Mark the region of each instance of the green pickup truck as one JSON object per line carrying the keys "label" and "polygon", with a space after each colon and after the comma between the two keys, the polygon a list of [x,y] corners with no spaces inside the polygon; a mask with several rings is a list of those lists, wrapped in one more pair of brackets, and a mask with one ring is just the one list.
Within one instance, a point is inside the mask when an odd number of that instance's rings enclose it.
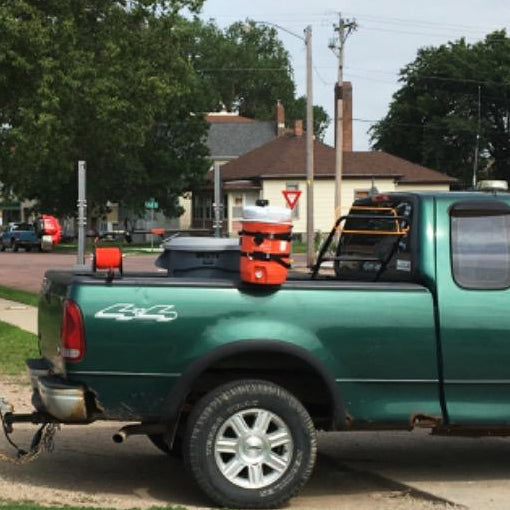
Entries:
{"label": "green pickup truck", "polygon": [[160,274],[125,274],[114,278],[95,273],[49,271],[44,279],[39,306],[39,359],[27,361],[33,387],[34,416],[64,423],[87,423],[102,419],[130,422],[113,437],[119,443],[132,434],[145,434],[166,454],[181,456],[198,485],[217,504],[230,507],[261,508],[277,507],[297,493],[311,475],[316,455],[316,429],[330,431],[429,427],[437,434],[507,434],[510,430],[510,194],[465,193],[399,193],[380,195],[358,201],[321,250],[316,267],[308,274],[290,272],[287,282],[279,286],[249,285],[235,278],[168,277]]}

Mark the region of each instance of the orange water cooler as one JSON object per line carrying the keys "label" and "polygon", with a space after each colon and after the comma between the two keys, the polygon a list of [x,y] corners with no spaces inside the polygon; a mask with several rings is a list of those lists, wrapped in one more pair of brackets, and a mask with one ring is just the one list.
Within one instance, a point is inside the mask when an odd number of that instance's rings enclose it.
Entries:
{"label": "orange water cooler", "polygon": [[291,210],[286,208],[257,205],[243,208],[243,215],[241,237],[241,253],[240,272],[242,280],[249,283],[271,285],[278,285],[286,282],[288,270],[290,268],[291,236],[292,225],[291,220]]}

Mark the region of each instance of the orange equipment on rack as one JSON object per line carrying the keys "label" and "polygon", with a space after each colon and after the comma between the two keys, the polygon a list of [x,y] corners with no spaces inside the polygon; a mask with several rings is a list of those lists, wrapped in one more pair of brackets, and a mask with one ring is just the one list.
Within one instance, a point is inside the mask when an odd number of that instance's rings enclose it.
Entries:
{"label": "orange equipment on rack", "polygon": [[241,251],[240,274],[243,281],[256,284],[277,285],[284,283],[287,278],[287,274],[290,267],[291,235],[292,226],[290,209],[267,206],[267,201],[258,201],[258,205],[244,208],[242,221],[243,229],[240,233],[241,237]]}

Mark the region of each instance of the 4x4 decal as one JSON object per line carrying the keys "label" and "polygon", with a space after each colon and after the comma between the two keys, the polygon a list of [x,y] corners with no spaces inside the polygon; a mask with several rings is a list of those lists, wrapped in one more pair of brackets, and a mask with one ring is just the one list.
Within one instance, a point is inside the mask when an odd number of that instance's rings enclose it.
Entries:
{"label": "4x4 decal", "polygon": [[177,319],[178,315],[174,305],[157,305],[147,308],[138,307],[134,304],[130,303],[117,303],[95,313],[94,317],[102,319],[113,319],[119,321],[130,321],[137,320],[161,322],[169,322]]}

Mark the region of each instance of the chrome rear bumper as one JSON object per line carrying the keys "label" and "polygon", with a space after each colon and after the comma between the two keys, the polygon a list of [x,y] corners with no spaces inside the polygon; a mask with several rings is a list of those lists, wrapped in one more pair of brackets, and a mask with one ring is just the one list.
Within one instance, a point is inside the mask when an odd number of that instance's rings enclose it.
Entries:
{"label": "chrome rear bumper", "polygon": [[85,423],[91,421],[90,412],[89,414],[87,402],[91,400],[90,393],[84,385],[66,380],[61,377],[50,374],[50,369],[45,360],[27,360],[27,366],[33,391],[32,402],[37,410],[48,414],[60,421],[64,423]]}

